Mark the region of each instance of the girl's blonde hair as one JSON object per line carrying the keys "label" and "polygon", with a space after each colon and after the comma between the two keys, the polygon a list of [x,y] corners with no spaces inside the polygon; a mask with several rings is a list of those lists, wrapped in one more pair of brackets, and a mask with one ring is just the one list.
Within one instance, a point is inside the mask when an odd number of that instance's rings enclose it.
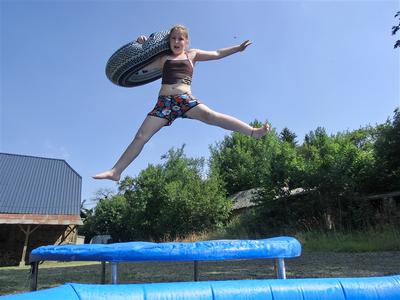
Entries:
{"label": "girl's blonde hair", "polygon": [[171,34],[174,30],[178,30],[182,31],[184,36],[185,36],[186,39],[189,39],[188,29],[183,25],[178,24],[176,25],[170,29],[169,34]]}

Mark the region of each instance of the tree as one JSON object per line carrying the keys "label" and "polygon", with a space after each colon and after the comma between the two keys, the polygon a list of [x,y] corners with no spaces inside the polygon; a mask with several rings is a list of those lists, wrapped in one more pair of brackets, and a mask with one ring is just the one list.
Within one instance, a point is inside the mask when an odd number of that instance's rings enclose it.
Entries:
{"label": "tree", "polygon": [[[79,227],[78,231],[80,235],[85,235],[85,242],[89,242],[94,235],[104,234],[108,234],[107,230],[104,231],[104,226],[98,226],[98,224],[102,224],[103,220],[99,220],[99,216],[95,214],[97,206],[101,207],[100,203],[105,200],[111,200],[114,198],[115,194],[113,190],[108,188],[100,188],[95,192],[93,197],[88,201],[85,200],[81,205],[81,217],[83,220],[83,226]],[[84,204],[89,205],[90,208],[86,208]]]}
{"label": "tree", "polygon": [[296,137],[297,139],[297,137],[295,133],[290,131],[286,126],[281,132],[279,136],[281,141],[286,142],[294,147],[297,145]]}
{"label": "tree", "polygon": [[100,201],[96,207],[95,212],[95,220],[94,225],[96,229],[96,234],[110,234],[114,242],[121,241],[125,240],[129,235],[129,232],[124,221],[126,217],[127,206],[127,202],[125,198],[120,195],[116,195],[109,199],[105,199]]}
{"label": "tree", "polygon": [[187,158],[184,153],[184,146],[178,149],[170,149],[163,157],[164,163],[155,166],[151,165],[140,173],[136,178],[121,181],[120,189],[127,202],[127,210],[124,221],[130,234],[128,239],[148,239],[157,240],[182,236],[192,232],[199,232],[213,228],[225,222],[229,215],[230,205],[226,198],[226,194],[221,179],[215,174],[204,174],[204,159],[197,159]]}
{"label": "tree", "polygon": [[[396,34],[399,29],[400,31],[400,11],[398,11],[395,15],[394,17],[396,18],[399,17],[399,24],[395,26],[392,27],[392,35],[395,35]],[[400,40],[397,40],[395,43],[394,48],[400,47]]]}
{"label": "tree", "polygon": [[376,178],[377,184],[376,189],[383,192],[400,190],[400,114],[400,110],[398,107],[394,112],[394,116],[392,122],[389,118],[384,124],[379,125],[377,128],[378,134],[374,149],[376,158]]}
{"label": "tree", "polygon": [[[279,140],[274,129],[267,134],[267,135],[260,139],[251,138],[238,133],[234,133],[225,137],[223,141],[215,145],[210,147],[211,154],[210,157],[210,168],[219,175],[224,182],[228,193],[230,195],[243,190],[261,186],[264,181],[268,179],[270,171],[270,164],[273,156],[279,144]],[[260,122],[256,121],[251,125],[259,128],[262,124]]]}
{"label": "tree", "polygon": [[[333,228],[342,229],[361,228],[373,223],[371,209],[361,196],[371,191],[370,186],[373,179],[373,172],[375,162],[373,148],[376,132],[371,126],[350,132],[344,132],[329,136],[323,128],[318,128],[306,135],[303,145],[294,148],[287,142],[281,142],[271,162],[271,169],[269,179],[265,182],[257,200],[261,205],[258,218],[263,224],[262,228],[278,228],[282,231],[286,228],[310,229],[314,226],[318,228]],[[307,193],[297,197],[290,197],[290,191],[299,187]]]}

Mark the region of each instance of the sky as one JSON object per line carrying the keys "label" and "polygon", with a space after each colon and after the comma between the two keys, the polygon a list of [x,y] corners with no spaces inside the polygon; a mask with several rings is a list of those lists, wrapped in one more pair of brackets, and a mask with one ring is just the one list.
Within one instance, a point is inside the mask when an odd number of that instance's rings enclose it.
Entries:
{"label": "sky", "polygon": [[[400,1],[342,1],[294,1],[167,1],[25,0],[0,0],[1,21],[0,76],[0,152],[63,159],[82,176],[82,199],[89,203],[99,189],[117,189],[116,183],[109,181],[95,181],[90,176],[111,168],[131,141],[147,114],[155,105],[160,85],[160,80],[139,87],[129,88],[120,87],[110,82],[105,75],[105,64],[115,50],[141,36],[168,29],[177,24],[184,24],[189,30],[191,47],[206,50],[214,50],[239,44],[249,38],[253,43],[246,50],[217,61],[200,62],[196,65],[191,92],[213,110],[237,117],[247,123],[268,120],[277,132],[287,127],[296,134],[300,143],[308,132],[322,126],[330,134],[385,122],[400,104],[400,50],[392,47],[400,35],[391,36],[391,28],[399,22],[394,16],[400,9]],[[177,119],[172,126],[162,128],[148,143],[140,155],[122,175],[136,176],[150,164],[162,163],[161,156],[173,147],[178,148],[184,144],[187,157],[210,157],[209,147],[223,140],[231,132],[193,120]]]}

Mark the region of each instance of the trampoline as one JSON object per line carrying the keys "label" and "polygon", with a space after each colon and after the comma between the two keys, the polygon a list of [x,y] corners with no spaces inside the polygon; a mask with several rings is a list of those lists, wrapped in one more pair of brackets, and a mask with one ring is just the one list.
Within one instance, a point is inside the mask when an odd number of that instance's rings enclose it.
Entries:
{"label": "trampoline", "polygon": [[279,279],[257,280],[203,281],[165,283],[117,284],[116,273],[113,273],[113,284],[104,285],[68,283],[54,288],[22,294],[0,297],[5,300],[43,300],[58,299],[69,300],[104,299],[131,300],[135,299],[146,300],[178,300],[192,299],[223,300],[227,299],[304,300],[396,300],[400,299],[400,275],[379,277],[351,278],[286,279],[283,259],[301,255],[301,245],[297,240],[291,237],[278,237],[269,239],[257,240],[223,240],[186,243],[157,243],[139,242],[108,244],[49,246],[40,247],[32,251],[30,258],[32,265],[33,279],[37,281],[38,261],[48,260],[74,261],[78,260],[89,261],[110,261],[115,267],[119,262],[128,261],[188,261],[246,259],[252,259],[271,258],[275,260],[280,270]]}
{"label": "trampoline", "polygon": [[[36,290],[37,286],[37,281],[40,261],[90,261],[111,262],[111,283],[116,284],[118,280],[118,263],[123,262],[146,261],[194,261],[194,282],[199,279],[198,264],[201,261],[230,260],[247,259],[273,259],[277,278],[285,279],[286,275],[284,259],[289,258],[297,257],[301,255],[301,244],[296,238],[284,236],[266,239],[252,240],[219,240],[192,242],[178,242],[162,243],[140,242],[117,243],[111,244],[95,244],[44,246],[35,249],[30,253],[31,273],[31,290]],[[103,275],[105,269],[103,263]]]}
{"label": "trampoline", "polygon": [[72,300],[92,300],[96,299],[131,300],[192,300],[197,299],[206,300],[290,300],[400,300],[400,276],[386,276],[388,277],[312,279],[293,279],[283,280],[279,279],[267,280],[208,281],[200,282],[161,283],[145,284],[94,285],[90,284],[66,284],[58,287],[40,291],[17,295],[5,296],[3,300],[51,300],[55,299]]}

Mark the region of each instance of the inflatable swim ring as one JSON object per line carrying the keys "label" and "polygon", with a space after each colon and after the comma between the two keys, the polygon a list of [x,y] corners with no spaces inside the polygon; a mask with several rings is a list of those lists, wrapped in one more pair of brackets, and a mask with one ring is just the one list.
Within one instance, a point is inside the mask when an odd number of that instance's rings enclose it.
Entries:
{"label": "inflatable swim ring", "polygon": [[119,86],[128,87],[133,87],[145,84],[161,78],[161,70],[155,70],[144,72],[142,69],[154,60],[157,56],[170,51],[169,35],[169,31],[162,31],[151,34],[147,40],[142,44],[135,41],[127,44],[118,49],[109,59],[106,65],[106,77]]}

